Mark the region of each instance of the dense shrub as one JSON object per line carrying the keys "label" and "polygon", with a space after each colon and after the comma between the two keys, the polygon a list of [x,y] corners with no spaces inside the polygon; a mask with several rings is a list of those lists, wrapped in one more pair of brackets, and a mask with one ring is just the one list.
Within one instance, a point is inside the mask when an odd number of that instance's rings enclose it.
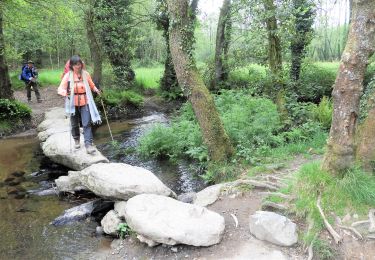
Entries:
{"label": "dense shrub", "polygon": [[297,83],[296,92],[299,101],[308,101],[318,103],[322,98],[324,96],[331,97],[332,87],[335,81],[338,69],[338,63],[318,63],[310,64],[308,63],[303,65],[301,72],[300,80]]}
{"label": "dense shrub", "polygon": [[128,104],[138,106],[142,105],[143,101],[143,97],[135,92],[131,90],[108,89],[107,89],[102,95],[105,103],[111,106],[125,105]]}
{"label": "dense shrub", "polygon": [[[277,132],[280,127],[280,121],[276,107],[270,100],[262,98],[254,98],[242,91],[238,92],[232,91],[223,91],[215,100],[226,130],[233,144],[237,147],[238,151],[245,150],[250,152],[259,147],[269,146],[274,146],[280,143],[280,138],[276,136]],[[207,160],[207,149],[203,144],[201,132],[190,103],[186,103],[181,110],[179,116],[172,120],[170,126],[164,126],[158,125],[141,138],[138,150],[143,156],[167,156],[171,158],[183,157],[187,157],[202,161]]]}
{"label": "dense shrub", "polygon": [[18,101],[14,100],[4,99],[0,99],[0,120],[4,120],[13,121],[26,118],[30,118],[31,114],[31,109],[26,105]]}

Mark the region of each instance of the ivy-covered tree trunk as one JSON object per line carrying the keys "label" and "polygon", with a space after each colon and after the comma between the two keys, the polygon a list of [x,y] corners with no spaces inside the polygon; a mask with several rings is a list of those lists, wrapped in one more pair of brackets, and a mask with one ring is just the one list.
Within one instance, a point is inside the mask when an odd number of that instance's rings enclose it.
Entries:
{"label": "ivy-covered tree trunk", "polygon": [[194,28],[193,23],[194,19],[192,14],[189,10],[189,5],[188,0],[167,0],[169,14],[171,23],[169,29],[171,54],[178,81],[191,103],[202,133],[203,139],[208,148],[210,159],[216,162],[224,162],[233,155],[234,151],[228,136],[225,131],[212,97],[199,74],[193,58],[193,54]]}
{"label": "ivy-covered tree trunk", "polygon": [[216,90],[220,89],[219,84],[225,82],[228,78],[229,71],[228,64],[228,52],[230,43],[231,29],[231,0],[224,0],[222,8],[221,8],[218,22],[216,38],[215,61],[215,73],[213,81],[211,83],[211,89]]}
{"label": "ivy-covered tree trunk", "polygon": [[280,76],[282,69],[282,52],[281,43],[280,39],[278,35],[278,29],[276,15],[276,7],[273,0],[264,0],[265,8],[267,15],[266,20],[266,24],[268,36],[268,55],[269,67],[273,75],[277,77]]}
{"label": "ivy-covered tree trunk", "polygon": [[85,15],[84,19],[85,19],[86,30],[91,57],[93,61],[94,68],[93,75],[93,80],[97,87],[100,87],[101,82],[102,78],[102,65],[103,61],[102,56],[102,52],[101,47],[94,29],[95,27],[94,22],[95,24],[94,5],[94,0],[90,0],[88,3],[87,10],[85,11]]}
{"label": "ivy-covered tree trunk", "polygon": [[5,58],[5,47],[3,31],[3,12],[4,4],[2,1],[0,4],[0,98],[9,99],[14,99],[9,76],[8,71],[8,67]]}
{"label": "ivy-covered tree trunk", "polygon": [[163,32],[163,36],[165,40],[166,44],[166,58],[164,64],[164,72],[162,77],[160,81],[160,88],[163,94],[169,98],[174,99],[183,96],[182,91],[178,83],[176,73],[174,69],[169,44],[169,23],[170,23],[168,15],[167,6],[166,0],[159,0],[158,5],[156,19],[157,28]]}
{"label": "ivy-covered tree trunk", "polygon": [[113,71],[118,81],[118,85],[122,88],[128,88],[133,84],[135,77],[135,73],[131,67],[132,53],[132,46],[131,41],[132,33],[131,26],[132,22],[131,15],[131,0],[97,0],[95,3],[95,13],[97,17],[97,27],[101,40],[104,53],[107,55],[112,66]]}
{"label": "ivy-covered tree trunk", "polygon": [[282,54],[281,41],[278,35],[278,29],[276,15],[276,6],[273,0],[263,0],[266,12],[266,24],[268,36],[268,55],[269,67],[271,74],[273,84],[269,86],[269,88],[265,89],[265,93],[271,97],[276,104],[279,113],[282,121],[286,121],[288,117],[288,112],[285,105],[286,103],[285,96],[287,95],[281,80],[282,74]]}
{"label": "ivy-covered tree trunk", "polygon": [[369,58],[375,51],[375,1],[371,0],[353,0],[353,15],[347,43],[341,59],[339,71],[335,81],[334,88],[332,93],[334,105],[332,123],[326,151],[322,167],[333,174],[337,174],[341,173],[352,166],[355,160],[355,150],[356,152],[355,139],[357,121],[359,114],[359,104],[360,98],[363,93],[363,81]]}
{"label": "ivy-covered tree trunk", "polygon": [[302,61],[305,55],[305,48],[311,42],[312,25],[314,21],[315,15],[314,6],[314,2],[310,0],[293,0],[293,6],[294,12],[295,22],[294,26],[295,30],[294,34],[291,40],[291,47],[290,45],[291,52],[291,61],[290,78],[295,81],[299,80]]}

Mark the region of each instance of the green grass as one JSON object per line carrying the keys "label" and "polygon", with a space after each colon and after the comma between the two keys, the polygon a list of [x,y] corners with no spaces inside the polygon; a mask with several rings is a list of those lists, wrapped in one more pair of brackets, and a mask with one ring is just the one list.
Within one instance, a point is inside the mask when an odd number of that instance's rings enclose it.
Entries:
{"label": "green grass", "polygon": [[145,89],[155,89],[159,88],[159,81],[163,74],[164,69],[161,65],[157,67],[149,68],[144,68],[142,67],[135,69],[136,79],[137,84],[141,86]]}
{"label": "green grass", "polygon": [[323,228],[323,222],[316,206],[318,196],[321,194],[321,205],[324,212],[327,212],[328,221],[333,221],[332,217],[328,212],[333,212],[337,215],[342,217],[348,213],[356,213],[361,216],[367,216],[369,208],[375,207],[375,179],[371,176],[361,171],[359,167],[355,167],[347,171],[342,177],[334,176],[320,169],[320,162],[314,162],[303,166],[288,190],[296,195],[295,207],[293,211],[302,217],[310,216],[318,227]]}

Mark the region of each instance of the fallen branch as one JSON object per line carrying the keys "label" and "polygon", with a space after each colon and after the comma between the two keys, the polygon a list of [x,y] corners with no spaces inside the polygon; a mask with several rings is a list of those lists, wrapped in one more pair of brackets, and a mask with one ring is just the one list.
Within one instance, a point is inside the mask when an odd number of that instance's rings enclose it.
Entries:
{"label": "fallen branch", "polygon": [[340,241],[341,243],[342,238],[333,228],[327,220],[322,209],[320,205],[321,197],[321,195],[319,194],[317,202],[317,207],[324,222],[325,226],[326,227],[328,231],[334,239],[337,245]]}
{"label": "fallen branch", "polygon": [[274,208],[280,210],[287,210],[287,207],[281,204],[278,204],[270,201],[266,201],[262,203],[262,208],[265,207],[269,207]]}
{"label": "fallen branch", "polygon": [[362,240],[363,238],[363,237],[354,227],[350,227],[342,225],[338,225],[338,227],[348,230],[354,233],[358,238]]}
{"label": "fallen branch", "polygon": [[368,230],[369,233],[371,233],[375,232],[375,209],[371,209],[369,212],[369,216],[370,226]]}

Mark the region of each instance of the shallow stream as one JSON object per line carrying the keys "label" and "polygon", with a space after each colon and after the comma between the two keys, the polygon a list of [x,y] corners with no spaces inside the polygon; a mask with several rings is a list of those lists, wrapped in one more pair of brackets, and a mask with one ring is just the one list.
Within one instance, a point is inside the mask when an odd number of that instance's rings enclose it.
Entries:
{"label": "shallow stream", "polygon": [[[104,236],[96,236],[95,229],[98,223],[91,219],[60,227],[56,227],[48,224],[65,210],[85,202],[88,198],[80,198],[76,196],[67,197],[49,196],[42,197],[31,194],[30,191],[50,188],[53,184],[53,179],[62,174],[66,174],[68,169],[53,163],[43,156],[39,147],[39,143],[36,137],[0,139],[0,259],[89,259],[93,252],[108,248],[112,239]],[[155,114],[132,120],[110,123],[116,145],[111,144],[109,131],[105,123],[95,131],[95,142],[99,150],[112,162],[120,162],[143,167],[150,170],[161,179],[164,183],[178,194],[185,192],[201,190],[204,186],[203,182],[192,174],[189,163],[183,162],[176,164],[169,163],[168,161],[144,160],[140,158],[133,152],[140,136],[155,122],[167,123],[167,118],[162,114]]]}

